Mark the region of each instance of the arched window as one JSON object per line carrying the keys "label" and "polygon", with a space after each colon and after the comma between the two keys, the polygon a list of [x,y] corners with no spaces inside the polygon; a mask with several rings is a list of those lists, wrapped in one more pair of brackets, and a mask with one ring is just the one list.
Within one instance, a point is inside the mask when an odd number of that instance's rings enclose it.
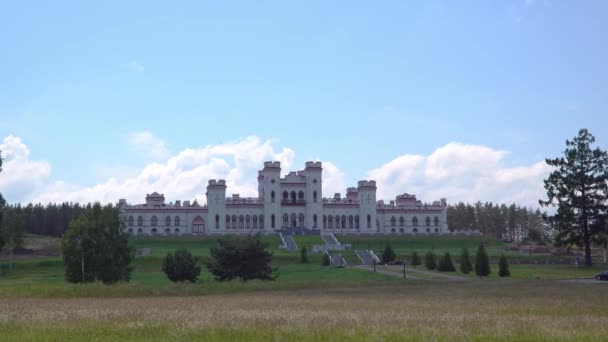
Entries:
{"label": "arched window", "polygon": [[431,221],[430,217],[427,216],[425,220],[426,226],[429,227],[430,227],[431,223]]}
{"label": "arched window", "polygon": [[297,217],[295,213],[292,213],[291,216],[291,225],[292,227],[296,227],[297,225]]}
{"label": "arched window", "polygon": [[285,213],[284,215],[283,213],[283,227],[286,228],[289,226],[289,215]]}
{"label": "arched window", "polygon": [[171,220],[170,216],[167,216],[165,222],[166,220],[165,224],[166,226],[170,226],[171,224]]}
{"label": "arched window", "polygon": [[313,228],[317,228],[317,216],[315,213],[313,216]]}
{"label": "arched window", "polygon": [[151,234],[154,235],[158,234],[157,233],[157,229],[155,228],[154,228],[151,230]]}
{"label": "arched window", "polygon": [[304,227],[304,221],[305,219],[303,214],[301,212],[298,217],[298,226],[300,227]]}
{"label": "arched window", "polygon": [[249,215],[246,215],[245,220],[245,227],[246,229],[250,229],[251,227],[251,219]]}
{"label": "arched window", "polygon": [[341,222],[341,228],[343,229],[347,228],[347,220],[345,215],[342,215]]}
{"label": "arched window", "polygon": [[413,228],[412,232],[413,230],[413,233],[418,233],[418,229],[417,228]]}
{"label": "arched window", "polygon": [[298,196],[298,200],[301,202],[305,201],[304,200],[304,193],[303,191],[299,191]]}
{"label": "arched window", "polygon": [[134,220],[133,216],[129,216],[128,219],[128,224],[129,226],[133,226],[134,224]]}
{"label": "arched window", "polygon": [[158,225],[158,220],[156,216],[152,216],[151,221],[151,226],[155,227],[156,226]]}
{"label": "arched window", "polygon": [[317,190],[313,191],[313,202],[317,202],[317,191],[315,191]]}
{"label": "arched window", "polygon": [[412,220],[412,226],[417,227],[418,225],[418,219],[415,215]]}
{"label": "arched window", "polygon": [[[276,224],[275,226],[275,216],[273,213],[271,216],[271,228],[275,228]],[[260,224],[263,228],[263,216],[260,216]]]}
{"label": "arched window", "polygon": [[225,226],[226,229],[229,229],[230,227],[230,216],[228,215],[226,215]]}
{"label": "arched window", "polygon": [[340,221],[340,216],[336,215],[335,218],[336,229],[337,227],[338,229],[341,228]]}
{"label": "arched window", "polygon": [[[258,224],[259,229],[263,229],[264,227],[264,217],[265,216],[261,215],[259,217],[259,226]],[[271,218],[272,220],[272,226],[274,229],[274,216],[273,214]]]}
{"label": "arched window", "polygon": [[180,229],[178,228],[177,227],[174,231],[175,234],[178,235],[180,234]]}
{"label": "arched window", "polygon": [[395,227],[396,225],[396,220],[394,216],[392,216],[390,220],[390,223],[391,227]]}
{"label": "arched window", "polygon": [[283,202],[288,202],[289,198],[289,195],[287,191],[284,191],[283,194]]}
{"label": "arched window", "polygon": [[391,231],[393,233],[395,233],[396,232],[395,228],[392,228]]}
{"label": "arched window", "polygon": [[232,228],[235,229],[237,228],[237,217],[236,215],[232,215]]}
{"label": "arched window", "polygon": [[242,229],[244,228],[244,219],[243,215],[240,215],[239,218],[239,228]]}
{"label": "arched window", "polygon": [[138,226],[143,226],[143,220],[142,216],[138,216]]}
{"label": "arched window", "polygon": [[400,228],[399,231],[400,233],[404,233],[404,228]]}
{"label": "arched window", "polygon": [[253,221],[252,229],[253,227],[253,229],[257,229],[258,227],[258,219],[257,215],[253,215],[252,221]]}
{"label": "arched window", "polygon": [[368,214],[367,217],[367,228],[371,228],[371,215]]}
{"label": "arched window", "polygon": [[327,227],[327,216],[325,215],[324,214],[322,218],[323,222],[323,228],[326,229]]}
{"label": "arched window", "polygon": [[439,233],[439,229],[437,228],[435,228],[434,231],[435,233]]}
{"label": "arched window", "polygon": [[439,226],[439,219],[436,215],[434,218],[434,226],[437,226],[435,227]]}
{"label": "arched window", "polygon": [[399,219],[399,226],[403,227],[404,225],[405,227],[405,219],[402,215]]}
{"label": "arched window", "polygon": [[348,220],[348,228],[351,229],[354,227],[354,219],[352,215],[349,215]]}
{"label": "arched window", "polygon": [[430,233],[430,228],[426,228],[426,233]]}
{"label": "arched window", "polygon": [[328,228],[333,229],[333,218],[330,214],[328,217]]}
{"label": "arched window", "polygon": [[291,199],[292,203],[296,203],[296,193],[295,191],[291,191]]}
{"label": "arched window", "polygon": [[275,190],[271,191],[271,202],[274,203],[275,201],[275,191],[273,191]]}
{"label": "arched window", "polygon": [[170,228],[166,228],[165,230],[165,234],[167,235],[171,234],[171,229]]}
{"label": "arched window", "polygon": [[216,214],[215,217],[215,228],[218,229],[220,228],[220,219],[219,215]]}
{"label": "arched window", "polygon": [[129,228],[128,233],[131,235],[133,235],[134,231],[133,228]]}
{"label": "arched window", "polygon": [[179,216],[175,216],[174,221],[174,225],[176,226],[180,226],[181,222],[181,221]]}
{"label": "arched window", "polygon": [[359,215],[355,215],[355,228],[358,229],[360,228]]}
{"label": "arched window", "polygon": [[193,220],[192,225],[192,232],[195,233],[203,233],[205,228],[204,221],[201,216],[198,216]]}
{"label": "arched window", "polygon": [[142,234],[143,233],[143,229],[142,228],[138,228],[137,232],[138,234]]}

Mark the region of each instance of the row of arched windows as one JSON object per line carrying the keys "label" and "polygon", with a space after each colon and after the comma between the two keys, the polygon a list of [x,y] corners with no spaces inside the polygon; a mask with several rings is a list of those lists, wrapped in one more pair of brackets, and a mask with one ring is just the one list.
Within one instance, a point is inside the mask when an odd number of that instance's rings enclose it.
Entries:
{"label": "row of arched windows", "polygon": [[[157,216],[152,216],[150,223],[154,227],[158,226],[158,220]],[[179,216],[175,216],[173,221],[175,226],[180,226],[181,222],[181,220]],[[166,216],[165,221],[165,226],[171,226],[172,221],[170,216]],[[134,226],[134,217],[129,215],[128,220],[128,226]],[[138,226],[142,226],[144,225],[142,216],[138,216],[137,220],[137,224]]]}
{"label": "row of arched windows", "polygon": [[[412,231],[412,233],[417,233],[419,232],[418,228],[413,228]],[[426,228],[425,232],[427,233],[431,233],[431,229],[430,228]],[[405,232],[404,228],[400,228],[399,231],[399,233],[403,233]],[[397,232],[396,228],[392,228],[391,231],[392,233],[396,233]],[[434,233],[439,233],[439,228],[434,228]]]}
{"label": "row of arched windows", "polygon": [[[331,216],[323,215],[323,228],[327,228],[331,229],[335,228],[340,229],[350,228],[348,229],[359,229],[360,227],[359,215],[349,215],[348,217],[345,215],[339,216],[341,215]],[[368,215],[368,224],[371,224],[371,216]]]}
{"label": "row of arched windows", "polygon": [[[282,195],[282,199],[283,203],[300,203],[304,202],[304,191],[299,191],[296,195],[296,192],[292,190],[290,194],[288,191],[284,191]],[[317,202],[318,199],[317,190],[313,191],[313,202]],[[275,191],[271,191],[271,202],[275,203]]]}
{"label": "row of arched windows", "polygon": [[[173,231],[169,228],[164,229],[164,233],[168,235],[173,233],[174,234],[180,234],[180,232],[179,228],[175,228]],[[153,235],[155,235],[159,234],[158,230],[155,228],[154,227],[151,231],[152,236]],[[143,232],[144,232],[142,228],[138,228],[137,230],[137,234],[143,234]],[[133,228],[129,228],[128,233],[130,234],[134,234],[134,230]]]}
{"label": "row of arched windows", "polygon": [[[263,229],[264,225],[264,215],[254,215],[252,216],[248,215],[242,216],[244,215],[235,216],[237,215],[226,215],[225,220],[227,230],[228,229]],[[220,229],[219,220],[219,215],[216,215],[216,219],[215,223],[216,229]]]}
{"label": "row of arched windows", "polygon": [[[390,226],[392,227],[396,227],[397,225],[397,219],[393,215],[390,220]],[[430,228],[431,224],[431,219],[428,215],[425,220],[425,226]],[[405,227],[405,219],[402,215],[400,218],[399,216],[399,226],[403,227],[404,225]],[[418,225],[418,219],[415,215],[412,219],[412,226],[417,227]],[[439,225],[439,217],[435,216],[433,221],[434,225],[434,226],[438,227]]]}

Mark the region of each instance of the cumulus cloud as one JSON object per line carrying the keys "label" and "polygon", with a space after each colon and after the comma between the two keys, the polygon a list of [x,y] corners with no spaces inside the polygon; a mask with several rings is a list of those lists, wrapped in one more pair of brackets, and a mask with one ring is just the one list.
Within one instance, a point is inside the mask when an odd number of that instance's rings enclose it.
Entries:
{"label": "cumulus cloud", "polygon": [[28,147],[23,143],[19,137],[11,135],[4,138],[0,148],[4,161],[2,166],[3,170],[0,174],[0,189],[6,199],[14,201],[22,201],[29,197],[32,193],[39,189],[47,182],[51,171],[51,167],[49,163],[44,161],[34,161],[29,159],[30,152]]}
{"label": "cumulus cloud", "polygon": [[376,169],[371,170],[368,175],[370,179],[376,179],[378,186],[378,198],[392,199],[397,195],[404,192],[415,194],[424,201],[431,201],[446,197],[449,202],[463,201],[467,202],[486,201],[516,203],[529,206],[537,206],[537,201],[544,196],[543,181],[551,169],[542,161],[525,166],[509,167],[503,165],[508,152],[478,145],[470,145],[454,142],[439,148],[427,156],[409,154],[400,156]]}
{"label": "cumulus cloud", "polygon": [[133,150],[149,158],[154,159],[158,159],[163,158],[168,156],[169,152],[164,141],[161,139],[155,136],[149,131],[141,131],[130,134],[128,141],[131,146]]}
{"label": "cumulus cloud", "polygon": [[[155,191],[165,193],[168,201],[197,199],[201,203],[205,203],[205,192],[208,179],[226,179],[228,187],[227,194],[238,193],[243,197],[257,197],[257,172],[265,160],[279,160],[284,174],[292,169],[296,152],[286,147],[277,150],[269,139],[265,141],[255,136],[221,144],[186,149],[159,162],[153,162],[141,169],[118,177],[109,178],[104,182],[91,186],[83,186],[63,181],[49,182],[51,167],[48,162],[29,160],[29,148],[17,137],[8,136],[0,147],[5,160],[4,171],[0,175],[0,190],[10,202],[34,201],[43,203],[68,201],[81,202],[99,201],[104,202],[115,202],[120,198],[125,198],[132,203],[143,203],[145,194]],[[536,206],[538,199],[544,196],[542,180],[548,175],[549,168],[543,161],[516,167],[504,166],[509,152],[478,145],[471,145],[453,142],[438,148],[428,156],[412,154],[401,155],[379,167],[368,172],[368,179],[377,180],[379,198],[387,201],[404,192],[415,194],[423,201],[431,201],[446,197],[448,202],[467,201],[515,202],[523,205]],[[344,193],[347,185],[345,172],[330,161],[323,161],[323,192],[325,197],[330,197],[337,192]],[[152,135],[144,134],[144,141],[155,141]]]}

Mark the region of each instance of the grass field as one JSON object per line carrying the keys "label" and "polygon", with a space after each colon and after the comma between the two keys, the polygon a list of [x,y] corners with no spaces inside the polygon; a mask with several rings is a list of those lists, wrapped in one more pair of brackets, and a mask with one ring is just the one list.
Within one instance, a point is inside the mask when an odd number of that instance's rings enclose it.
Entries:
{"label": "grass field", "polygon": [[[206,262],[209,251],[216,243],[216,238],[138,238],[130,241],[136,249],[151,248],[150,255],[136,257],[132,282],[112,285],[92,284],[81,285],[64,283],[62,258],[57,256],[24,258],[16,261],[13,272],[0,278],[0,341],[46,340],[258,340],[334,341],[338,340],[381,341],[428,340],[461,341],[508,340],[551,341],[561,340],[602,341],[608,332],[608,283],[562,281],[558,279],[590,278],[605,266],[578,269],[572,265],[511,265],[512,278],[499,279],[495,264],[490,277],[481,279],[469,274],[466,281],[448,281],[433,275],[419,275],[420,280],[404,280],[394,276],[352,268],[320,267],[321,255],[310,255],[310,264],[299,264],[299,252],[279,251],[280,238],[266,235],[265,240],[274,253],[273,265],[279,269],[277,281],[217,282],[205,271],[197,284],[175,284],[169,282],[159,268],[165,253],[185,247]],[[423,255],[428,249],[440,253],[447,251],[457,256],[463,247],[469,247],[472,255],[478,243],[484,242],[492,256],[499,255],[504,247],[503,242],[477,237],[377,237],[337,236],[342,243],[352,243],[354,249],[372,248],[380,253],[386,243],[390,243],[400,257],[409,256],[414,249]],[[296,236],[295,240],[301,248],[321,243],[319,236]],[[357,263],[358,259],[352,250],[342,253],[349,263]],[[394,266],[394,272],[400,272],[402,267]]]}
{"label": "grass field", "polygon": [[608,287],[603,284],[587,285],[521,281],[502,282],[490,280],[486,282],[428,283],[403,282],[398,285],[387,285],[380,287],[321,289],[211,295],[194,297],[110,298],[84,299],[0,299],[0,329],[3,341],[44,340],[210,340],[216,341],[233,340],[267,341],[272,340],[321,341],[351,340],[356,341],[402,341],[413,340],[470,341],[499,340],[540,341],[603,341],[608,333]]}

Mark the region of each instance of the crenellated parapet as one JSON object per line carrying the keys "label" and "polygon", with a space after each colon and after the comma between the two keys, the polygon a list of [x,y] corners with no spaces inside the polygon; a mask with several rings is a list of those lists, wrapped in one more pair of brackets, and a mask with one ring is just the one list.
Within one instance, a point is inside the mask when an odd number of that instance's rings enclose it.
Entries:
{"label": "crenellated parapet", "polygon": [[305,168],[308,169],[316,168],[321,169],[322,167],[322,162],[318,161],[317,162],[313,161],[307,161],[305,164]]}
{"label": "crenellated parapet", "polygon": [[218,186],[221,187],[226,187],[226,181],[223,179],[215,180],[217,179],[210,179],[208,182],[208,187]]}
{"label": "crenellated parapet", "polygon": [[264,164],[264,169],[269,169],[276,168],[280,169],[281,168],[280,163],[279,161],[265,161]]}
{"label": "crenellated parapet", "polygon": [[376,181],[372,180],[360,180],[358,183],[358,188],[376,188]]}

